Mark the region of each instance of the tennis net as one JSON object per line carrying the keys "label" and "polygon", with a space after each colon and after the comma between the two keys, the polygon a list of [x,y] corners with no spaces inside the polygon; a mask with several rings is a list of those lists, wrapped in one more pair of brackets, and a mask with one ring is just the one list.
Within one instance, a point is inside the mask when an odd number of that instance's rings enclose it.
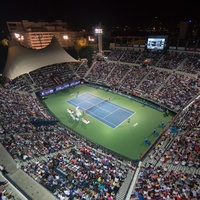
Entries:
{"label": "tennis net", "polygon": [[106,98],[108,99],[105,99],[97,104],[92,106],[84,111],[84,112],[88,112],[92,110],[92,109],[97,107],[110,100],[110,98]]}

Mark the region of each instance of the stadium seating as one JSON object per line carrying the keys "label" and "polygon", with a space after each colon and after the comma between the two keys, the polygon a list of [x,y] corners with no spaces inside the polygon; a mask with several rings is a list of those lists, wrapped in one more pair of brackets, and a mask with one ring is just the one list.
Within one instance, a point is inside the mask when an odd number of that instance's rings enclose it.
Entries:
{"label": "stadium seating", "polygon": [[[94,62],[88,72],[88,66],[81,67],[75,66],[76,76],[70,66],[64,64],[49,66],[30,73],[31,78],[23,75],[0,87],[1,96],[0,100],[2,104],[0,120],[0,142],[8,152],[21,170],[26,173],[33,179],[44,187],[55,197],[59,199],[63,197],[78,199],[99,199],[103,198],[124,199],[128,197],[135,199],[141,197],[154,200],[159,199],[192,199],[199,198],[200,194],[199,186],[200,182],[199,135],[199,122],[200,117],[199,110],[200,101],[198,97],[199,93],[199,70],[198,66],[199,54],[186,53],[169,51],[165,54],[145,51],[141,52],[136,52],[128,50],[117,49],[112,51],[107,60]],[[141,158],[142,166],[137,166],[131,162],[125,162],[99,150],[99,146],[90,142],[58,124],[44,124],[34,127],[31,121],[37,122],[56,121],[43,107],[33,93],[40,88],[44,89],[57,84],[52,79],[52,70],[61,81],[81,78],[93,83],[106,85],[112,89],[131,94],[135,94],[152,101],[168,109],[179,113],[178,117],[174,119],[172,126],[161,135],[146,157]],[[151,61],[150,65],[145,65],[144,61],[148,57]]]}

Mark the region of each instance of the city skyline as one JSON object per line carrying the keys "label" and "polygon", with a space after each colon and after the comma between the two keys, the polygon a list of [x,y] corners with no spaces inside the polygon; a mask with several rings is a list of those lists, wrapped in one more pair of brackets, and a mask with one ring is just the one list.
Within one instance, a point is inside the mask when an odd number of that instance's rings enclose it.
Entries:
{"label": "city skyline", "polygon": [[118,26],[126,26],[134,27],[139,26],[150,23],[153,18],[157,17],[158,20],[169,25],[176,25],[179,21],[194,20],[200,20],[200,13],[198,10],[198,3],[190,1],[190,3],[177,0],[165,2],[161,2],[157,0],[153,0],[149,2],[145,2],[145,0],[138,1],[134,1],[126,0],[122,2],[117,2],[112,0],[108,1],[95,2],[90,0],[86,1],[79,1],[81,0],[74,1],[70,0],[66,1],[62,0],[54,1],[53,0],[45,1],[44,0],[36,1],[28,0],[25,4],[18,2],[13,2],[9,0],[3,2],[0,9],[1,24],[1,31],[5,26],[7,21],[19,21],[23,20],[36,21],[49,21],[62,20],[67,22],[69,28],[73,30],[80,30],[86,28],[90,28],[98,25],[100,22],[107,27]]}

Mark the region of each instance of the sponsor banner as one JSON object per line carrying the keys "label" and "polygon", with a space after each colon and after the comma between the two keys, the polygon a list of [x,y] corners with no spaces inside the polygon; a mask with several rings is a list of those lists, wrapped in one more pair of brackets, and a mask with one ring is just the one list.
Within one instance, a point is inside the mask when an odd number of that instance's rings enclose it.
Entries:
{"label": "sponsor banner", "polygon": [[76,86],[76,85],[80,84],[81,81],[79,80],[75,80],[75,81],[67,83],[57,86],[53,88],[48,88],[50,89],[43,90],[36,94],[39,96],[40,96],[40,97],[49,95],[61,90],[63,90],[67,88]]}
{"label": "sponsor banner", "polygon": [[176,50],[176,47],[174,46],[169,46],[169,49],[172,50]]}

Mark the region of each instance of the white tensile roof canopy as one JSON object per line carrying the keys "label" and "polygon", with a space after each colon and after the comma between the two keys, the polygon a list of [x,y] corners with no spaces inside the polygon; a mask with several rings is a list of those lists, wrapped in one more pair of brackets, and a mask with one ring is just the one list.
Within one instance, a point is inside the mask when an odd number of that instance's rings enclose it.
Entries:
{"label": "white tensile roof canopy", "polygon": [[42,49],[38,50],[30,49],[20,45],[20,44],[13,41],[9,42],[8,50],[8,54],[6,64],[3,73],[3,77],[5,77],[11,80],[12,80],[19,76],[23,74],[28,73],[42,67],[58,63],[73,62],[79,62],[81,61],[75,59],[71,56],[61,47],[59,43],[55,37],[53,37],[53,38],[49,45],[46,47]]}

